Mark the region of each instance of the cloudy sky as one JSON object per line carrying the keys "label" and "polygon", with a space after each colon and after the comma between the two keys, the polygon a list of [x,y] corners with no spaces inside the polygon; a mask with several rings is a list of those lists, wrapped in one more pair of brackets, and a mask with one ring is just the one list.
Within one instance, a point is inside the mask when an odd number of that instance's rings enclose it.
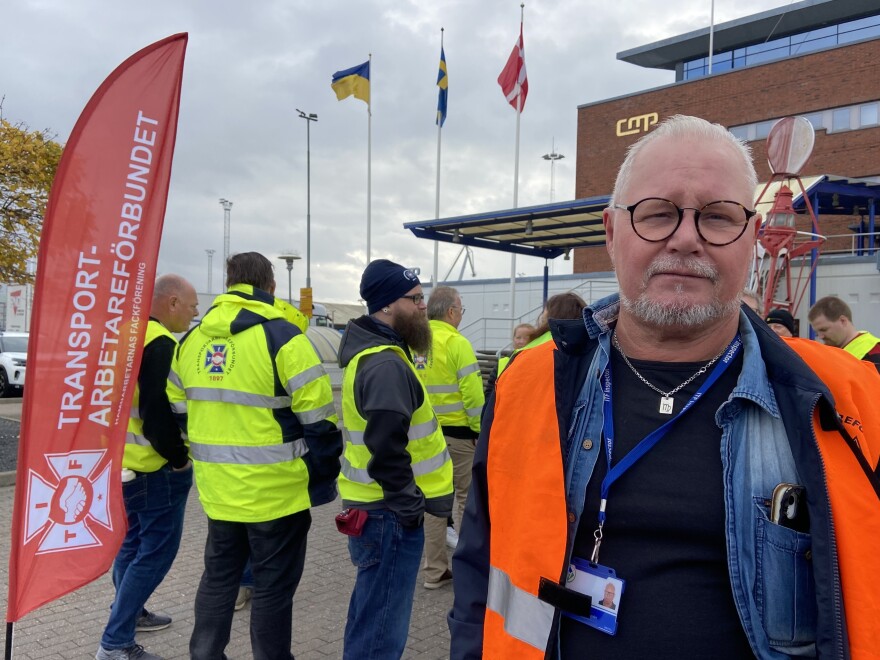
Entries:
{"label": "cloudy sky", "polygon": [[[0,40],[0,91],[5,119],[51,130],[64,143],[81,111],[103,79],[131,53],[177,31],[189,33],[175,161],[158,267],[160,272],[177,272],[189,278],[200,292],[208,290],[208,249],[213,249],[213,292],[220,288],[223,235],[222,197],[232,200],[231,252],[257,250],[273,258],[289,249],[302,254],[293,271],[293,291],[305,285],[306,183],[306,127],[295,108],[320,116],[311,127],[311,277],[316,301],[355,302],[366,257],[367,105],[351,97],[339,103],[329,85],[333,72],[362,63],[372,53],[372,258],[387,257],[421,269],[425,280],[432,270],[433,243],[413,237],[401,224],[434,216],[437,142],[436,114],[440,28],[444,27],[449,79],[449,113],[442,137],[440,217],[505,209],[512,207],[515,115],[495,82],[518,36],[520,0],[264,0],[248,3],[225,0],[5,0],[2,12],[3,36]],[[567,157],[556,164],[555,200],[574,198],[577,106],[674,82],[672,73],[639,68],[616,60],[617,52],[709,25],[710,0],[620,0],[526,0],[524,34],[530,92],[521,122],[519,206],[550,201],[550,165],[540,157],[555,148]],[[715,0],[716,24],[785,4],[787,0]],[[510,256],[479,249],[474,253],[477,277],[509,277]],[[441,243],[439,272],[442,280],[458,253],[459,247]],[[517,272],[539,275],[543,260],[519,256]],[[285,266],[278,260],[278,294],[287,294]],[[570,272],[571,262],[557,261],[553,273]]]}

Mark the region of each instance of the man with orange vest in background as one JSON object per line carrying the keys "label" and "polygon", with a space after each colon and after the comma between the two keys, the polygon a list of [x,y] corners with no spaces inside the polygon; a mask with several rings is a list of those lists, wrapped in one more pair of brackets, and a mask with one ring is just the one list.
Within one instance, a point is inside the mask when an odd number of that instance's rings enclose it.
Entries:
{"label": "man with orange vest in background", "polygon": [[[880,485],[876,472],[880,455],[880,414],[875,403],[880,378],[873,366],[812,341],[780,338],[740,302],[760,221],[753,207],[756,176],[748,148],[723,127],[694,117],[673,116],[630,147],[603,218],[620,292],[586,307],[582,319],[552,321],[553,341],[515,355],[488,402],[475,457],[473,483],[453,564],[455,598],[449,617],[452,658],[676,658],[771,659],[805,656],[863,659],[880,658]],[[609,583],[614,587],[613,608],[607,607]]]}

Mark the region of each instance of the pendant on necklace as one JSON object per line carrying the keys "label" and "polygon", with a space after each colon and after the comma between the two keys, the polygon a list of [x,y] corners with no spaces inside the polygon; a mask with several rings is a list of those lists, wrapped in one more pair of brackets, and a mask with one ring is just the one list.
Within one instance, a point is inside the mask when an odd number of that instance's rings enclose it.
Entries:
{"label": "pendant on necklace", "polygon": [[660,400],[659,413],[669,415],[673,413],[673,398],[670,396],[662,396]]}

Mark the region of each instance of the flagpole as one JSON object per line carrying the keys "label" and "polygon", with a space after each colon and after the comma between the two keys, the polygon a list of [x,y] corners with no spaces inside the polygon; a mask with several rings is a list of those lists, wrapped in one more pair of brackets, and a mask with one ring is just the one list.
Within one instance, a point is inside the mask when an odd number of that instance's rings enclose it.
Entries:
{"label": "flagpole", "polygon": [[[440,199],[440,182],[441,148],[442,123],[438,114],[437,158],[436,177],[435,217],[435,219],[439,219]],[[434,241],[432,281],[432,294],[438,285],[439,249],[439,241]],[[444,28],[441,26],[441,53],[443,53],[444,39]]]}
{"label": "flagpole", "polygon": [[371,258],[371,102],[373,91],[373,74],[371,62],[372,56],[370,52],[368,59],[369,60],[370,82],[370,100],[367,105],[368,113],[368,126],[367,183],[368,187],[367,194],[367,231],[366,254],[366,261],[369,265]]}
{"label": "flagpole", "polygon": [[[519,159],[520,135],[520,123],[522,99],[522,89],[520,88],[517,97],[515,156],[514,182],[513,195],[513,209],[518,208],[518,181]],[[509,301],[509,305],[511,316],[511,325],[510,329],[511,337],[516,323],[515,312],[516,258],[516,253],[511,253],[511,260],[510,289]],[[520,48],[523,49],[522,36],[522,30],[524,18],[524,3],[521,3],[521,21]]]}
{"label": "flagpole", "polygon": [[708,72],[708,76],[712,74],[712,64],[714,45],[714,0],[711,0],[710,5],[710,19],[709,42]]}

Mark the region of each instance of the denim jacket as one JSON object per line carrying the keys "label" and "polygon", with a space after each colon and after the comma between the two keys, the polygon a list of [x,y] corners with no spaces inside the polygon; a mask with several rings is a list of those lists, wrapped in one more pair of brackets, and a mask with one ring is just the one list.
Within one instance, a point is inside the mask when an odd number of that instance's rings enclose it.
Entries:
{"label": "denim jacket", "polygon": [[[769,502],[774,487],[781,482],[804,484],[806,476],[799,473],[774,389],[770,381],[756,329],[743,311],[739,330],[743,341],[743,367],[733,392],[715,415],[722,432],[720,449],[723,468],[728,562],[735,603],[752,649],[761,659],[816,655],[817,613],[811,535],[784,528],[769,521]],[[569,523],[567,553],[569,559],[582,512],[587,485],[602,447],[602,442],[582,443],[581,438],[600,438],[603,424],[603,397],[599,377],[609,361],[611,331],[618,315],[618,298],[615,294],[584,310],[584,323],[591,340],[598,340],[598,348],[592,352],[584,380],[571,409],[566,445],[563,449],[568,510],[577,514]],[[809,428],[812,411],[807,398],[800,401],[797,412]],[[826,390],[813,376],[813,407]],[[836,612],[840,613],[839,582],[836,567],[832,567],[834,591],[838,591]],[[556,340],[565,344],[565,327],[559,323],[553,332],[564,335]],[[831,638],[843,637],[841,617],[831,617],[841,628]],[[827,542],[833,548],[833,528],[829,525]],[[839,647],[833,655],[844,655]]]}

